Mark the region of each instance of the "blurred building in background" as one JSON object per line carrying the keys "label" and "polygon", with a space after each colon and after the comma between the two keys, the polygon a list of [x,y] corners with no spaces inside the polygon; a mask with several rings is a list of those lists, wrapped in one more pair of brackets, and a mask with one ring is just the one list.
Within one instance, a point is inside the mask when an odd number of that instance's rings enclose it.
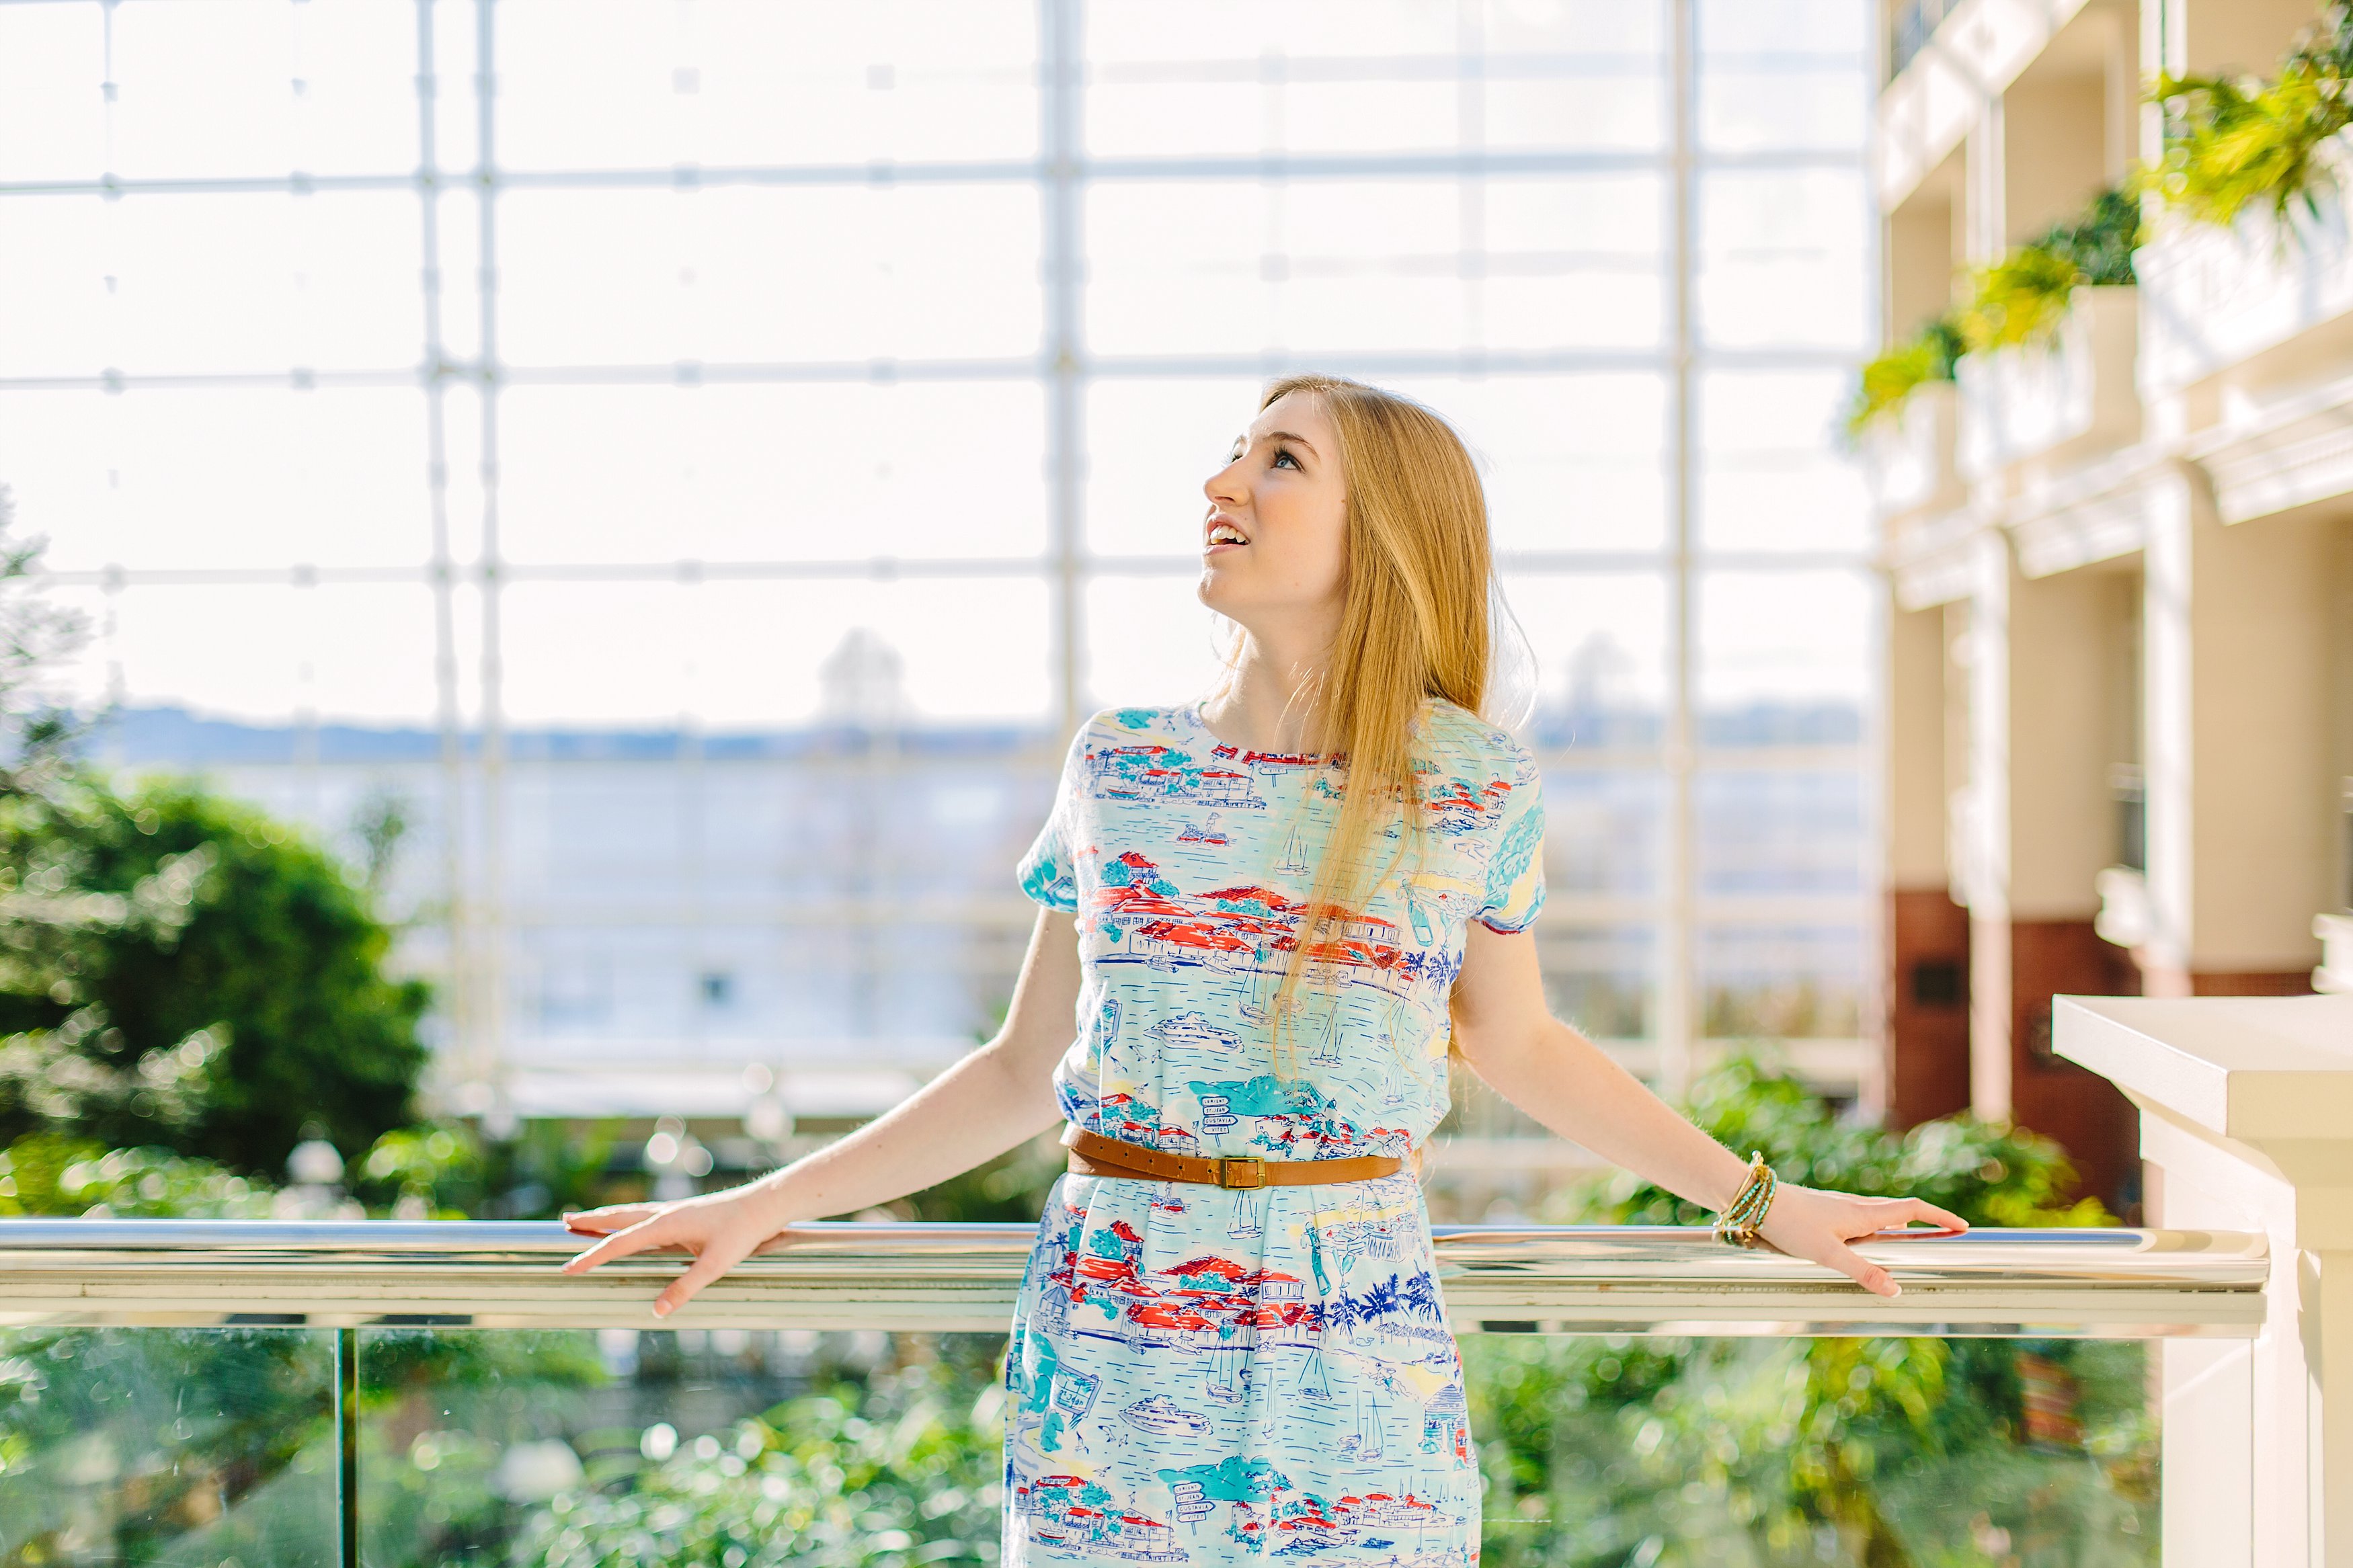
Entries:
{"label": "blurred building in background", "polygon": [[1404,0],[1173,6],[1142,0],[611,4],[575,0],[59,0],[0,7],[0,295],[46,302],[0,318],[0,468],[63,594],[91,613],[86,694],[117,707],[96,752],[121,767],[199,769],[355,847],[354,817],[406,822],[393,876],[414,963],[441,982],[441,1092],[476,1111],[743,1113],[753,1083],[792,1117],[871,1112],[988,1029],[1030,921],[1008,870],[1045,808],[1064,734],[1096,704],[1183,700],[1215,676],[1213,627],[1192,596],[1199,490],[1272,373],[1336,369],[1422,397],[1460,425],[1486,461],[1509,595],[1536,657],[1530,731],[1546,773],[1553,899],[1538,935],[1557,1005],[1672,1086],[1727,1041],[1767,1037],[1839,1094],[1879,1099],[1872,770],[1875,608],[1861,482],[1831,436],[1872,320],[1864,153],[1876,22],[1862,0]]}
{"label": "blurred building in background", "polygon": [[[2057,1135],[2112,1193],[2125,1190],[2138,1158],[2133,1113],[2113,1088],[2050,1052],[2053,994],[2272,994],[2353,986],[2353,518],[2345,432],[2353,411],[2353,237],[2341,195],[2323,184],[2274,219],[2265,193],[2231,224],[2200,220],[2125,183],[2134,163],[2172,170],[2200,156],[2147,94],[2156,75],[2274,77],[2288,48],[2327,25],[2308,0],[1912,4],[1889,6],[1890,71],[1878,103],[1876,194],[1883,216],[1886,338],[1921,346],[1955,321],[1968,346],[1862,431],[1892,598],[1885,672],[1892,717],[1886,773],[1892,1110],[1907,1123],[1969,1106]],[[2000,346],[1999,314],[2021,310],[2021,249],[2073,256],[2042,341]],[[2122,213],[2107,260],[2094,242],[2107,213]]]}

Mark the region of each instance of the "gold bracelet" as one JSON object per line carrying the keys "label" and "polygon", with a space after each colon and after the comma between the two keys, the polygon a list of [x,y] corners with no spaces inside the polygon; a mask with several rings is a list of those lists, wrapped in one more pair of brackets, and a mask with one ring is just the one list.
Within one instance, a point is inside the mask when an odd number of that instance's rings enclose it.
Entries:
{"label": "gold bracelet", "polygon": [[1777,1193],[1778,1178],[1759,1152],[1754,1152],[1744,1185],[1719,1214],[1714,1230],[1716,1238],[1725,1244],[1746,1247],[1753,1247]]}

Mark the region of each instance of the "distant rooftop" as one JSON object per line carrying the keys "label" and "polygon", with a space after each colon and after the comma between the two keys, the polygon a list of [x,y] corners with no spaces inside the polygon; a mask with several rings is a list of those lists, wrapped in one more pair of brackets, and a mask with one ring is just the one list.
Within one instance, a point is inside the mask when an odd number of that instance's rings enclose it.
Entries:
{"label": "distant rooftop", "polygon": [[[440,756],[441,736],[427,726],[370,726],[343,722],[270,724],[203,715],[177,706],[127,706],[96,723],[82,748],[90,760],[114,766],[269,765],[311,760],[332,764],[429,763]],[[617,729],[561,728],[510,730],[504,738],[509,756],[517,761],[668,761],[693,752],[712,760],[779,759],[861,753],[885,736],[895,750],[918,757],[985,756],[1015,752],[1050,739],[1041,730],[1017,725],[910,726],[883,732],[834,722],[776,730],[692,732],[681,728]],[[1697,716],[1702,744],[1728,747],[1803,744],[1854,745],[1862,738],[1862,713],[1852,702],[1758,703],[1704,710]],[[1539,711],[1525,729],[1529,741],[1547,750],[1656,744],[1663,727],[1661,714],[1641,709],[1580,709],[1563,706]],[[480,734],[463,731],[459,742],[468,756],[479,752]]]}
{"label": "distant rooftop", "polygon": [[[94,726],[82,748],[90,760],[115,766],[288,764],[312,758],[328,764],[428,763],[440,757],[439,731],[422,726],[373,727],[348,723],[269,724],[205,716],[174,705],[120,708]],[[691,732],[681,729],[523,729],[505,732],[508,756],[520,761],[674,760],[695,748],[711,759],[779,758],[863,752],[877,739],[875,732],[840,724],[762,731]],[[968,726],[893,730],[888,737],[896,750],[920,756],[987,755],[1014,751],[1044,739],[1042,732],[1016,726]],[[480,733],[461,731],[459,743],[469,756],[480,752]]]}

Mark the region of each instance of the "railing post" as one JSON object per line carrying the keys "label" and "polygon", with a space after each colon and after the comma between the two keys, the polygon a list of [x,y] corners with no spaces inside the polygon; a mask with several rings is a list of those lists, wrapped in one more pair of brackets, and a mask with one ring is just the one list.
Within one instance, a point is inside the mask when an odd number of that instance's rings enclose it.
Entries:
{"label": "railing post", "polygon": [[2176,1568],[2353,1568],[2353,996],[2160,998],[2062,997],[2053,1010],[2056,1052],[2107,1076],[2138,1106],[2151,1223],[2172,1228],[2212,1226],[2265,1232],[2271,1258],[2263,1329],[2247,1344],[2169,1342],[2163,1353],[2164,1563]]}
{"label": "railing post", "polygon": [[358,1409],[358,1344],[356,1329],[348,1327],[335,1330],[335,1384],[334,1413],[338,1448],[337,1495],[341,1568],[360,1568],[360,1502],[358,1482],[359,1430]]}

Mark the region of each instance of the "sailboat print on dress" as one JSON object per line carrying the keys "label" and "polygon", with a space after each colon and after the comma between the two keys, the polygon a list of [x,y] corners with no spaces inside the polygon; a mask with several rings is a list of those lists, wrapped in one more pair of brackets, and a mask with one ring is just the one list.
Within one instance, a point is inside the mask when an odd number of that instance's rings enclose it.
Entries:
{"label": "sailboat print on dress", "polygon": [[1259,965],[1252,970],[1244,983],[1242,999],[1238,1007],[1240,1016],[1247,1022],[1262,1025],[1267,1022],[1271,998],[1278,986],[1280,975],[1270,961],[1271,956],[1261,951],[1257,956]]}
{"label": "sailboat print on dress", "polygon": [[1287,876],[1298,877],[1307,875],[1313,868],[1305,858],[1299,831],[1294,827],[1291,830],[1283,848],[1283,858],[1275,868]]}
{"label": "sailboat print on dress", "polygon": [[1306,1359],[1297,1391],[1301,1398],[1320,1403],[1331,1403],[1333,1396],[1328,1373],[1324,1365],[1324,1352],[1319,1347],[1311,1350]]}
{"label": "sailboat print on dress", "polygon": [[1344,1008],[1336,1000],[1332,1006],[1316,1052],[1309,1059],[1311,1065],[1321,1067],[1338,1066],[1344,1060],[1339,1048]]}
{"label": "sailboat print on dress", "polygon": [[[1475,1568],[1480,1484],[1418,1183],[1404,1173],[1381,1180],[1245,1191],[1067,1174],[1050,1194],[1019,1296],[1006,1370],[1006,1502],[997,1568],[1110,1568],[1124,1563],[1298,1564],[1300,1568]],[[1120,709],[1095,717],[1075,740],[1051,818],[1019,870],[1030,897],[1073,916],[1087,1010],[1053,1077],[1057,1101],[1071,1120],[1134,1143],[1215,1157],[1302,1160],[1412,1152],[1448,1110],[1446,1004],[1468,921],[1522,931],[1541,902],[1539,810],[1533,767],[1510,740],[1442,702],[1430,708],[1417,737],[1440,799],[1409,877],[1383,877],[1305,933],[1303,917],[1345,771],[1317,759],[1248,752],[1219,742],[1192,709]],[[1296,1017],[1281,1020],[1280,983],[1294,962],[1303,970]]]}
{"label": "sailboat print on dress", "polygon": [[1386,1409],[1379,1396],[1379,1384],[1360,1384],[1356,1396],[1356,1425],[1342,1442],[1342,1451],[1358,1461],[1377,1460],[1383,1455],[1383,1429]]}

